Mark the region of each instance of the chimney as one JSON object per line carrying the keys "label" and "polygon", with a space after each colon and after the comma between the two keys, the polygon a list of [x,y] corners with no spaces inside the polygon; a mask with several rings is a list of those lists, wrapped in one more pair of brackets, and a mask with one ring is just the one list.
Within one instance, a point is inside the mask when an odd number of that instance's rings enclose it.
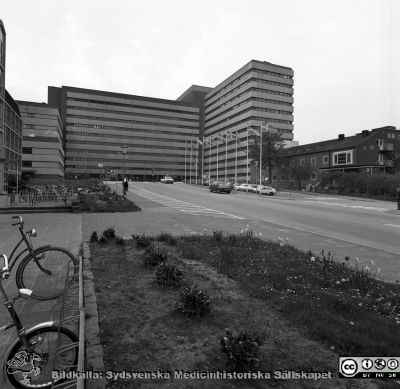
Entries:
{"label": "chimney", "polygon": [[339,134],[338,136],[338,140],[341,141],[345,139],[345,135],[343,134]]}
{"label": "chimney", "polygon": [[369,136],[369,130],[363,130],[361,134],[363,136],[361,137],[365,137]]}

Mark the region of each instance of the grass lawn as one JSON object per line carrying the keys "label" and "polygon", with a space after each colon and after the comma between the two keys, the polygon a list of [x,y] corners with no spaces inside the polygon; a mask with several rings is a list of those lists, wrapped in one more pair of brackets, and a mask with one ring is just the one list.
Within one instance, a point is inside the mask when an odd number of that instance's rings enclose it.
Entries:
{"label": "grass lawn", "polygon": [[[118,380],[109,382],[108,388],[267,388],[390,388],[395,386],[389,382],[360,380],[342,380],[337,378],[338,357],[351,355],[398,356],[400,348],[399,332],[400,328],[400,285],[378,282],[363,270],[357,271],[349,267],[347,263],[338,263],[327,253],[314,254],[302,252],[283,243],[266,242],[256,238],[249,230],[237,235],[215,231],[209,235],[174,238],[167,234],[161,234],[154,242],[142,235],[118,245],[113,238],[107,243],[91,243],[92,268],[98,305],[100,333],[104,349],[106,370],[120,371],[124,370],[171,372],[181,370],[193,372],[230,371],[227,355],[221,351],[220,339],[224,337],[228,327],[235,336],[241,332],[265,338],[258,348],[257,361],[252,370],[270,372],[281,370],[332,372],[333,380],[279,380],[273,377],[269,379],[240,379],[232,380],[189,379]],[[210,313],[200,317],[187,317],[178,308],[180,288],[159,285],[156,281],[154,268],[143,265],[148,252],[144,246],[153,244],[156,251],[167,255],[167,264],[176,265],[183,273],[183,286],[195,284],[211,298]]]}

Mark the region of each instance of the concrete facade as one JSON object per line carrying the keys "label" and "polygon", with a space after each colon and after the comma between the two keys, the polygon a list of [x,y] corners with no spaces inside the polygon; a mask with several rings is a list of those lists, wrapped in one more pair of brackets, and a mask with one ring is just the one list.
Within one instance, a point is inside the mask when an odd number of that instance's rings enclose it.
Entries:
{"label": "concrete facade", "polygon": [[22,173],[25,182],[31,184],[42,184],[55,183],[64,181],[64,172],[65,156],[63,146],[63,139],[62,124],[59,112],[57,108],[53,108],[44,103],[38,103],[22,101],[17,101],[19,106],[23,123]]}
{"label": "concrete facade", "polygon": [[4,192],[6,187],[5,160],[4,135],[4,123],[5,99],[5,59],[6,49],[5,51],[6,43],[6,32],[3,24],[0,19],[0,193]]}
{"label": "concrete facade", "polygon": [[66,157],[65,172],[66,178],[96,177],[121,179],[125,175],[132,179],[145,180],[157,180],[166,175],[170,175],[177,179],[183,179],[185,168],[185,146],[188,142],[198,140],[199,130],[199,108],[184,102],[70,87],[62,86],[61,88],[49,87],[48,104],[59,109],[65,133],[65,143]]}
{"label": "concrete facade", "polygon": [[5,90],[4,130],[3,135],[4,170],[3,193],[9,191],[9,189],[14,188],[17,192],[21,182],[21,168],[22,146],[22,121],[18,106],[9,93]]}
{"label": "concrete facade", "polygon": [[247,177],[251,175],[252,163],[247,159],[248,127],[259,129],[263,123],[267,123],[279,132],[284,140],[291,141],[293,137],[293,79],[294,73],[291,68],[260,61],[252,60],[247,64],[210,91],[205,98],[205,115],[204,146],[205,150],[204,171],[205,175],[210,174],[212,179],[246,181]]}
{"label": "concrete facade", "polygon": [[21,162],[22,140],[22,122],[18,106],[5,87],[6,51],[6,32],[2,22],[0,19],[0,194],[6,193],[13,188],[18,189],[21,179]]}

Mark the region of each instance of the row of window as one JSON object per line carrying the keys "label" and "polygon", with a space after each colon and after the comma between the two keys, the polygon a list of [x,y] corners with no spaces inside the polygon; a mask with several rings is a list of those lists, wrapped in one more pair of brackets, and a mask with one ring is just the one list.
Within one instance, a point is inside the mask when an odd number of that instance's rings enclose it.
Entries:
{"label": "row of window", "polygon": [[[32,167],[33,161],[29,161],[26,160],[22,161],[22,167]],[[63,172],[64,170],[64,166],[59,162],[57,162],[58,168],[60,168]],[[48,164],[53,164],[54,166],[55,162],[48,162],[47,160]],[[51,166],[46,166],[46,168],[49,168]],[[43,163],[42,161],[41,163]],[[52,167],[54,167],[53,165]]]}
{"label": "row of window", "polygon": [[[149,175],[166,175],[165,173],[176,175],[185,173],[185,169],[176,167],[172,168],[168,167],[158,167],[160,166],[155,167],[151,166],[146,167],[138,166],[133,168],[126,168],[127,174],[132,174],[133,172],[136,176],[136,172],[140,171],[144,174]],[[96,166],[90,166],[74,165],[66,166],[66,170],[68,175],[68,172],[74,172],[78,173],[82,170],[94,170],[94,173],[100,173],[100,168]],[[105,169],[108,172],[114,170],[121,173],[121,166],[107,166]],[[173,173],[168,172],[168,170],[172,170],[173,168]],[[102,174],[104,174],[104,169],[102,167]]]}
{"label": "row of window", "polygon": [[[125,155],[133,155],[138,152],[133,151],[129,151],[130,148],[135,149],[151,149],[170,150],[174,150],[176,151],[181,150],[185,150],[185,147],[175,146],[150,145],[149,145],[150,144],[137,144],[133,145],[128,145],[128,150]],[[67,153],[91,153],[98,154],[100,151],[98,150],[89,150],[77,149],[73,147],[68,147],[72,144],[80,145],[81,144],[85,144],[85,141],[71,140],[67,142]],[[106,143],[102,142],[98,142],[95,144],[108,145],[113,145],[121,147],[121,143],[112,143],[108,142]],[[106,150],[114,154],[122,152],[121,150],[114,151]],[[100,152],[104,153],[105,151],[104,149]],[[139,153],[142,154],[142,152]]]}
{"label": "row of window", "polygon": [[[72,105],[68,105],[67,109],[75,110],[79,110],[92,112],[109,113],[123,115],[132,115],[136,117],[142,117],[153,118],[162,120],[179,121],[198,122],[198,118],[186,118],[171,116],[166,116],[137,113],[132,111],[122,110],[102,109],[86,107],[76,106]],[[67,116],[74,117],[71,115],[69,115],[67,110]]]}
{"label": "row of window", "polygon": [[[163,123],[158,123],[139,121],[129,121],[129,123],[134,124],[147,125],[151,126],[164,127],[181,128],[189,130],[198,130],[198,127],[194,126],[193,127],[189,126],[171,124]],[[75,123],[67,122],[67,126],[82,127],[94,128],[99,129],[109,129],[118,131],[119,130],[123,130],[126,128],[120,127],[115,127],[111,126],[99,125],[79,123]],[[91,120],[104,121],[120,121],[118,120],[102,119],[98,118],[95,118]],[[81,119],[89,119],[86,117],[82,116]],[[125,130],[129,130],[129,127],[128,129]]]}
{"label": "row of window", "polygon": [[189,140],[175,139],[156,137],[134,136],[123,135],[121,134],[100,133],[84,132],[73,131],[69,131],[67,135],[78,136],[96,137],[120,139],[139,140],[158,141],[163,142],[184,143],[188,141]]}
{"label": "row of window", "polygon": [[164,108],[156,107],[145,105],[141,105],[137,103],[120,103],[108,101],[92,100],[88,98],[76,98],[68,97],[67,100],[70,101],[74,101],[86,103],[114,106],[132,108],[151,110],[179,113],[180,114],[191,114],[189,113],[198,114],[198,109],[191,107],[184,109],[185,107],[175,109],[171,108]]}
{"label": "row of window", "polygon": [[[258,73],[276,76],[279,77],[292,79],[292,76],[289,76],[284,74],[267,71],[265,70],[252,68],[247,71],[240,76],[219,90],[212,94],[207,96],[206,101],[206,102],[218,95],[229,89],[237,83],[241,81],[243,79],[248,77],[248,75],[252,75],[254,73]],[[288,85],[286,84],[282,84],[286,86]]]}
{"label": "row of window", "polygon": [[12,128],[16,133],[21,134],[22,132],[22,121],[21,119],[8,104],[6,104],[5,109],[5,114],[4,121],[5,119],[5,124]]}
{"label": "row of window", "polygon": [[[208,135],[214,136],[227,130],[232,130],[233,125],[236,128],[243,125],[243,128],[237,132],[242,133],[247,131],[247,124],[252,121],[261,122],[266,122],[271,124],[274,123],[285,124],[292,125],[292,121],[277,119],[265,117],[255,116],[250,116],[246,118],[236,122],[232,124],[230,123],[226,124],[226,125],[215,130]],[[291,131],[280,130],[282,134],[286,132],[290,133]],[[210,128],[206,128],[206,132],[210,130]],[[213,124],[212,128],[216,127]]]}
{"label": "row of window", "polygon": [[17,133],[10,129],[11,128],[6,127],[5,130],[5,146],[9,147],[9,148],[18,152],[20,151],[22,143],[22,139],[21,138]]}
{"label": "row of window", "polygon": [[252,78],[244,82],[233,90],[232,90],[228,92],[223,96],[214,101],[210,102],[207,106],[207,101],[206,104],[206,111],[210,110],[210,107],[212,107],[216,105],[219,107],[220,106],[219,102],[223,101],[231,95],[233,94],[237,95],[239,90],[243,88],[247,85],[251,83],[262,84],[275,85],[281,87],[289,88],[290,92],[280,92],[280,95],[288,97],[293,97],[293,91],[292,86],[262,79],[256,78]]}
{"label": "row of window", "polygon": [[[249,98],[240,102],[233,106],[230,104],[225,104],[220,107],[222,107],[228,105],[230,106],[226,109],[220,112],[216,115],[214,116],[207,113],[206,116],[206,121],[208,121],[216,119],[226,114],[234,109],[239,108],[240,106],[254,102],[268,103],[268,99],[266,99],[255,97],[249,97]],[[291,115],[293,111],[292,104],[288,103],[288,108],[284,110],[269,108],[252,107],[252,109],[257,110],[261,110],[272,113],[281,114],[287,114]],[[231,101],[232,101],[236,99],[232,99]]]}
{"label": "row of window", "polygon": [[[156,160],[148,160],[150,161],[142,160],[127,160],[125,165],[126,169],[132,168],[132,164],[135,169],[136,163],[138,166],[143,165],[147,165],[156,166],[161,165],[180,166],[184,166],[185,162],[170,161]],[[98,164],[92,165],[87,164],[79,165],[70,164],[68,160],[66,167],[69,168],[93,169],[99,169]],[[118,169],[121,169],[120,160],[110,160],[105,161],[97,161],[100,162],[104,165],[104,163],[113,162],[119,162]],[[103,168],[112,169],[112,167],[107,166],[103,166]]]}
{"label": "row of window", "polygon": [[[227,121],[233,120],[238,117],[239,117],[248,112],[254,112],[252,111],[261,112],[265,112],[278,114],[277,110],[267,108],[259,107],[251,107],[251,106],[233,115],[225,117],[220,120],[213,122],[214,121],[215,118],[211,119],[205,120],[206,126],[216,126],[221,123],[223,123]],[[278,113],[281,114],[291,116],[287,119],[292,119],[292,113],[290,112],[282,111]],[[289,120],[285,121],[285,120],[280,123],[292,124],[292,120]],[[214,123],[210,124],[209,123],[211,122],[212,122]],[[274,119],[277,120],[281,120],[279,119]]]}
{"label": "row of window", "polygon": [[[197,122],[197,126],[182,125],[174,124],[167,124],[163,122],[162,123],[158,122],[150,122],[134,120],[121,119],[111,118],[99,117],[93,116],[77,115],[67,114],[67,120],[70,118],[99,121],[104,122],[116,122],[120,123],[141,124],[168,127],[188,128],[192,128],[197,129],[198,127],[198,120]],[[141,116],[143,116],[148,118],[148,116],[144,115]],[[181,118],[180,122],[184,121]]]}
{"label": "row of window", "polygon": [[[122,153],[115,153],[111,156],[106,156],[102,155],[101,157],[73,156],[69,157],[68,160],[78,161],[82,161],[89,162],[87,161],[96,162],[100,162],[104,161],[111,162],[109,161],[117,162],[121,162],[123,158],[115,158],[116,155],[122,155]],[[152,156],[158,158],[166,158],[179,157],[181,158],[185,155],[181,154],[175,154],[155,153],[151,153],[141,152],[139,156]],[[126,153],[127,156],[138,156],[138,153],[132,153]],[[137,161],[133,161],[131,158],[127,157],[126,160],[132,162],[139,162]],[[99,151],[96,152],[99,153]]]}
{"label": "row of window", "polygon": [[[94,136],[92,132],[69,130],[67,134],[79,135],[84,136],[93,136],[106,137],[124,139],[133,139],[131,135],[127,135],[119,133],[118,134],[106,132],[107,133],[95,133],[98,134]],[[173,135],[183,137],[191,137],[194,139],[195,134],[190,134],[179,132],[173,132],[167,131],[169,132],[155,130],[145,129],[135,129],[134,134],[140,135],[143,133],[158,134],[166,136],[171,136]],[[131,133],[133,132],[132,129],[125,129],[121,129],[128,131]],[[159,139],[158,137],[154,139]]]}
{"label": "row of window", "polygon": [[[67,141],[67,153],[72,150],[75,151],[73,152],[78,151],[74,148],[69,147],[69,145],[97,145],[102,147],[111,146],[121,147],[122,144],[108,141],[101,142],[101,141],[78,140],[74,140],[72,139]],[[153,148],[157,149],[184,150],[185,148],[186,147],[173,146],[169,146],[145,144],[136,144],[128,147],[137,148]],[[186,141],[173,141],[182,143]]]}
{"label": "row of window", "polygon": [[[332,165],[335,166],[353,164],[353,150],[349,150],[347,151],[341,151],[332,153]],[[328,155],[324,155],[323,157],[322,155],[322,163],[325,165],[329,164],[329,157]],[[310,163],[313,167],[317,164],[316,158],[315,156],[310,158]],[[304,166],[306,163],[306,159],[300,159],[300,165]],[[290,164],[293,166],[295,162],[294,160],[291,160]]]}

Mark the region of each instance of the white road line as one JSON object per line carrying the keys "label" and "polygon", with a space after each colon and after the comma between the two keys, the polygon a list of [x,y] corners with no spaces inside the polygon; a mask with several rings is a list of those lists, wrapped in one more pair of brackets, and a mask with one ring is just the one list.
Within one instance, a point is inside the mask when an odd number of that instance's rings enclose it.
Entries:
{"label": "white road line", "polygon": [[276,222],[263,219],[264,222],[281,226],[288,228],[318,235],[328,238],[339,240],[353,244],[359,245],[362,246],[367,247],[381,251],[384,251],[393,254],[400,255],[400,251],[398,252],[380,248],[375,246],[357,242],[347,239],[322,233],[310,230],[303,228],[296,227]]}
{"label": "white road line", "polygon": [[167,197],[167,196],[156,194],[141,188],[135,192],[139,196],[141,195],[147,199],[180,211],[183,212],[195,215],[199,215],[203,214],[208,216],[221,217],[228,217],[234,219],[238,219],[243,220],[244,218],[231,214],[204,207],[198,205]]}
{"label": "white road line", "polygon": [[381,212],[386,210],[386,208],[374,207],[365,206],[357,205],[349,205],[341,203],[325,202],[315,201],[307,200],[303,200],[303,202],[312,203],[317,203],[321,205],[326,205],[339,206],[345,208],[352,208],[359,209],[374,210],[379,211]]}
{"label": "white road line", "polygon": [[400,225],[389,224],[385,224],[383,225],[394,227],[400,228]]}
{"label": "white road line", "polygon": [[306,197],[307,200],[319,201],[332,200],[339,200],[341,201],[345,199],[340,199],[332,197],[317,197],[319,198],[311,197]]}

